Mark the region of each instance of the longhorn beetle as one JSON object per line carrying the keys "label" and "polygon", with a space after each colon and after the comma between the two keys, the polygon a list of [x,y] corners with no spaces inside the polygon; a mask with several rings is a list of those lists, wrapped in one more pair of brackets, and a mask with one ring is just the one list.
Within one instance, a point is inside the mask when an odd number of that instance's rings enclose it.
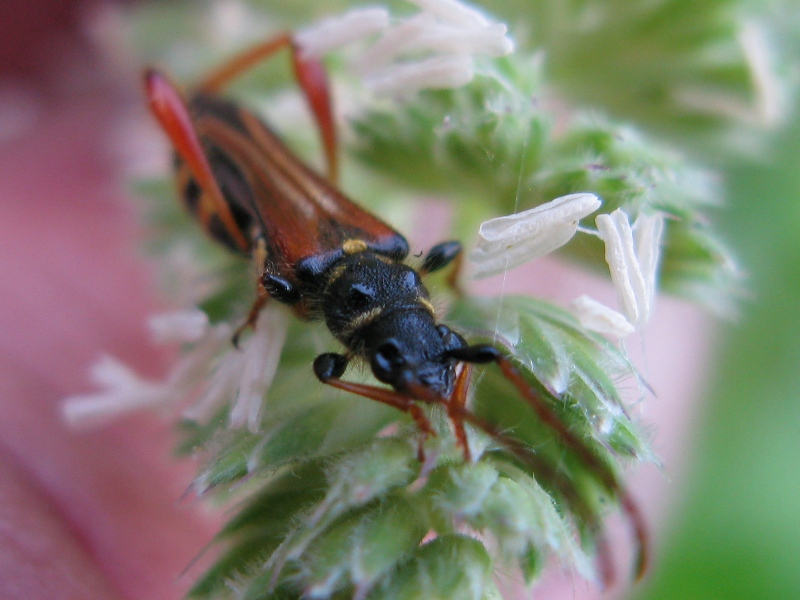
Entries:
{"label": "longhorn beetle", "polygon": [[[646,531],[638,510],[616,474],[593,450],[564,424],[501,349],[489,344],[469,345],[461,335],[439,321],[421,276],[459,263],[461,244],[453,240],[433,246],[417,271],[404,263],[410,247],[402,235],[337,190],[337,139],[326,73],[320,61],[304,56],[287,32],[242,53],[210,75],[185,98],[164,74],[150,68],[145,75],[145,89],[151,111],[174,146],[176,179],[183,201],[213,238],[237,253],[253,257],[261,271],[257,286],[257,297],[243,326],[235,333],[234,344],[245,328],[254,326],[260,311],[270,299],[290,306],[301,319],[322,320],[348,353],[323,353],[314,360],[313,369],[320,382],[394,407],[411,415],[420,430],[418,456],[424,461],[424,441],[435,431],[418,402],[444,405],[466,462],[473,460],[465,431],[465,421],[487,433],[537,469],[548,471],[549,478],[578,506],[579,495],[572,485],[518,442],[503,435],[465,408],[473,364],[494,363],[527,401],[537,415],[580,458],[609,492],[618,497],[634,528],[639,550],[637,575],[644,573],[646,561]],[[220,96],[220,91],[235,77],[283,48],[290,51],[295,75],[317,122],[327,162],[327,179],[307,166],[253,113]],[[366,360],[376,378],[390,388],[353,382],[341,379],[352,357]],[[604,575],[610,580],[608,559],[601,557]]]}

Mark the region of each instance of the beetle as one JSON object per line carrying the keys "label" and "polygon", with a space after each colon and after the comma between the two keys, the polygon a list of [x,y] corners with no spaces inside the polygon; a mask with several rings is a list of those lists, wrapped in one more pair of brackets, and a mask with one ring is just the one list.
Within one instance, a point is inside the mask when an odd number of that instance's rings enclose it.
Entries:
{"label": "beetle", "polygon": [[[450,267],[454,269],[448,281],[455,282],[461,255],[461,243],[449,240],[432,247],[417,270],[405,263],[410,248],[404,236],[358,205],[337,188],[337,138],[327,77],[320,61],[304,55],[287,32],[245,51],[215,71],[185,97],[163,73],[152,68],[145,72],[145,89],[150,108],[175,149],[175,175],[182,200],[213,238],[238,254],[252,256],[260,270],[255,301],[244,324],[235,332],[234,341],[251,326],[268,300],[287,304],[301,319],[322,320],[346,352],[320,354],[313,362],[314,375],[323,383],[387,404],[411,415],[420,430],[418,456],[424,462],[424,441],[435,432],[419,403],[444,405],[466,462],[473,460],[465,431],[465,421],[487,433],[536,468],[547,469],[530,451],[465,409],[473,364],[495,363],[535,412],[619,500],[633,526],[640,549],[638,573],[644,573],[646,561],[646,532],[641,516],[614,470],[604,463],[586,443],[569,429],[529,383],[502,348],[488,344],[469,344],[462,335],[440,321],[421,276]],[[284,48],[290,52],[295,75],[314,116],[322,140],[328,171],[324,177],[302,162],[259,117],[219,93],[234,77]],[[346,381],[342,378],[352,358],[365,360],[376,379],[390,387]],[[562,491],[574,498],[577,494],[565,482]]]}

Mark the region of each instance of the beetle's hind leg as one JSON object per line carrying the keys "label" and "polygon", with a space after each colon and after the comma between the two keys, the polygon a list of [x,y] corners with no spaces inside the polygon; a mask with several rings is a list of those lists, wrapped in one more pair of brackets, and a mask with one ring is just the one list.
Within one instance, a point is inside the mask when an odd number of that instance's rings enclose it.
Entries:
{"label": "beetle's hind leg", "polygon": [[306,99],[319,131],[325,155],[329,180],[336,185],[338,178],[338,137],[333,115],[332,101],[327,73],[320,59],[304,56],[289,32],[284,32],[239,53],[209,74],[198,87],[201,91],[215,94],[219,92],[238,76],[283,49],[290,50],[295,77]]}

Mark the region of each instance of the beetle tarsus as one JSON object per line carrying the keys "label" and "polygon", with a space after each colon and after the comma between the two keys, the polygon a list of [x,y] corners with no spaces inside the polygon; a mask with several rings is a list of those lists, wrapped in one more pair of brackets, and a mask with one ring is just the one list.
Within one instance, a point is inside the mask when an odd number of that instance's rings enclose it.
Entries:
{"label": "beetle tarsus", "polygon": [[313,364],[314,373],[322,383],[328,383],[333,379],[338,379],[344,374],[349,360],[343,355],[336,353],[325,353],[316,357]]}
{"label": "beetle tarsus", "polygon": [[424,260],[420,271],[424,273],[430,273],[435,272],[449,265],[462,252],[462,246],[460,242],[454,240],[440,243],[431,248]]}
{"label": "beetle tarsus", "polygon": [[478,364],[484,364],[492,362],[497,362],[501,356],[501,352],[495,346],[488,344],[483,344],[479,345],[474,345],[450,350],[446,353],[450,357],[467,363]]}

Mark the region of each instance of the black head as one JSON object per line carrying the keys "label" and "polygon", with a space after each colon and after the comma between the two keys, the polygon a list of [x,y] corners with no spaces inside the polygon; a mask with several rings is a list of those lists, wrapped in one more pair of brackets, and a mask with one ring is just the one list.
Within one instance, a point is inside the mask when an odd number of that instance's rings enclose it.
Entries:
{"label": "black head", "polygon": [[427,290],[423,285],[419,274],[408,266],[368,252],[363,252],[348,257],[334,269],[324,297],[322,309],[329,329],[353,354],[360,356],[369,363],[376,378],[402,392],[424,399],[442,398],[448,395],[453,383],[453,372],[456,361],[446,353],[450,350],[466,347],[464,340],[445,326],[437,325]]}
{"label": "black head", "polygon": [[375,322],[367,336],[369,343],[365,353],[374,375],[378,380],[391,385],[397,390],[423,400],[441,399],[449,396],[453,386],[456,360],[449,355],[449,351],[466,347],[464,339],[444,325],[436,325],[433,315],[423,310],[408,310],[391,314]]}

